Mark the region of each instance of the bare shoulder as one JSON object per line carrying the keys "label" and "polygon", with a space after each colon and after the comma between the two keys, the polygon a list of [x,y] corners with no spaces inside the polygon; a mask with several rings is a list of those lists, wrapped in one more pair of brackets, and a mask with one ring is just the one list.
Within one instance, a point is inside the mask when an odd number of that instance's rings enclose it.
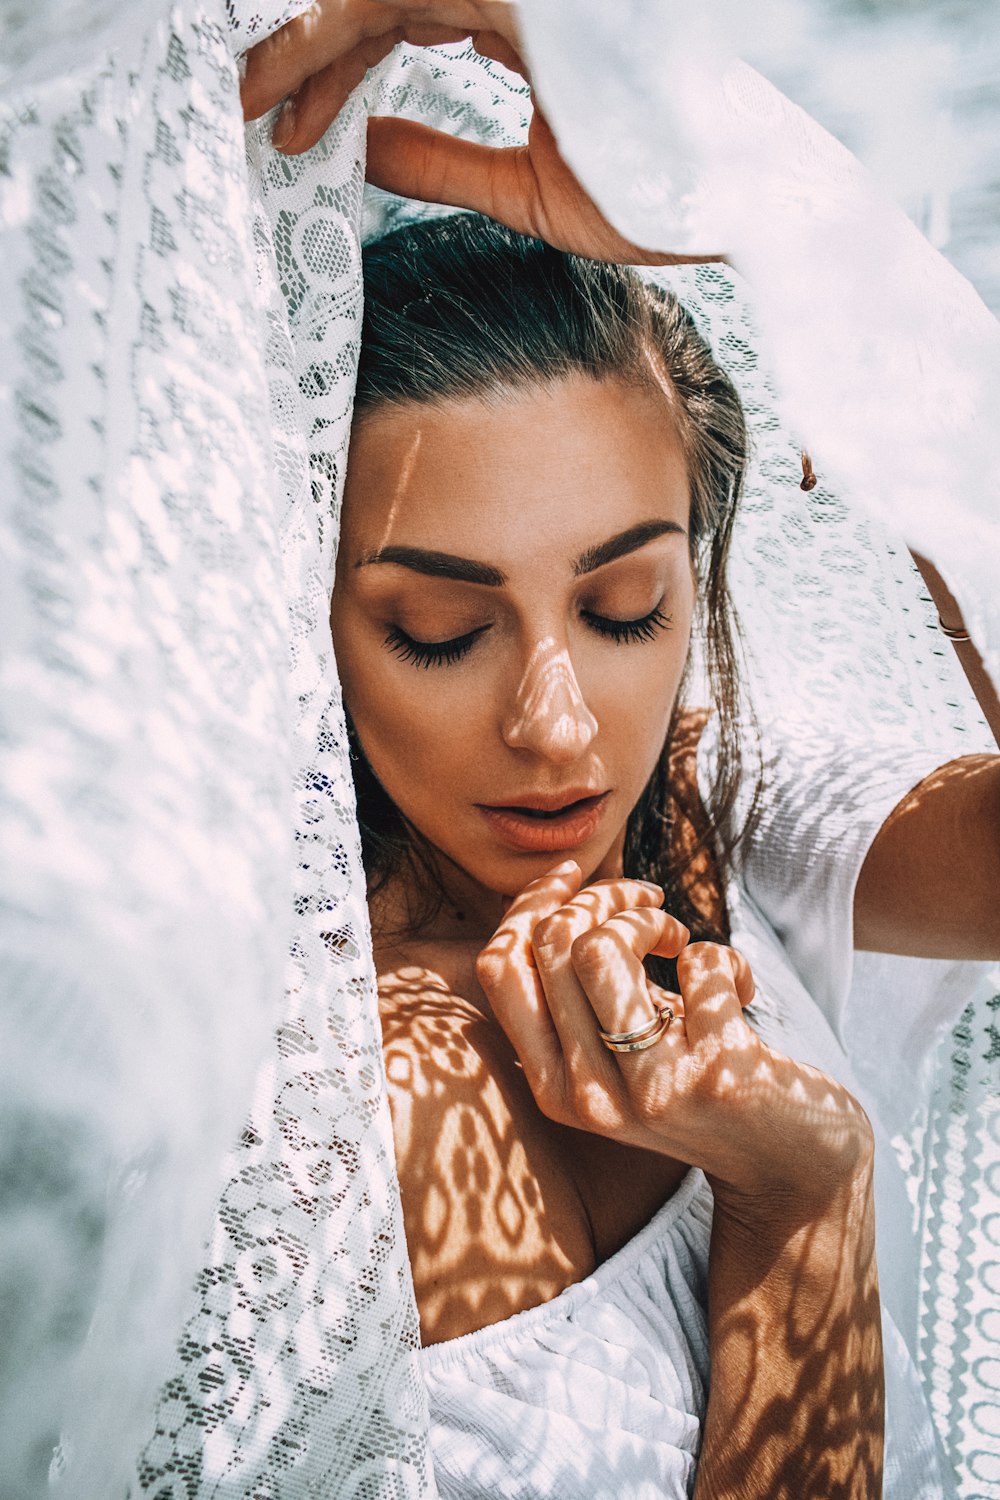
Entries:
{"label": "bare shoulder", "polygon": [[1000,956],[1000,905],[995,898],[1000,879],[1000,755],[982,754],[963,757],[939,767],[902,798],[881,827],[866,856],[856,885],[854,904],[856,947],[928,957],[991,959]]}
{"label": "bare shoulder", "polygon": [[565,1144],[558,1131],[537,1109],[505,1034],[475,1001],[472,976],[464,982],[465,961],[433,962],[434,955],[416,950],[401,955],[376,955],[386,1071],[408,1247],[424,1343],[435,1343],[486,1326],[547,1300],[594,1269],[595,1257],[587,1216],[565,1160]]}

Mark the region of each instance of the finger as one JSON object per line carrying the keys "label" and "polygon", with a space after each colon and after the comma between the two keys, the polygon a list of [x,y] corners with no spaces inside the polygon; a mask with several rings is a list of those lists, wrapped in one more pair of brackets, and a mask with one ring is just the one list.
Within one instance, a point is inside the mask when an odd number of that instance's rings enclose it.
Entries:
{"label": "finger", "polygon": [[642,961],[647,954],[654,952],[675,958],[688,941],[688,930],[670,914],[660,909],[645,907],[619,913],[600,926],[588,930],[573,942],[571,958],[574,971],[587,997],[599,1025],[608,1032],[623,1033],[642,1027],[655,1018],[656,1009]]}
{"label": "finger", "polygon": [[576,899],[582,903],[562,931],[566,933],[564,963],[569,968],[572,935],[630,905],[656,905],[664,899],[662,889],[649,883],[619,879],[595,883],[577,897],[583,876],[579,866],[570,859],[530,884],[512,901],[499,927],[477,959],[477,976],[490,1006],[518,1053],[531,1082],[532,1070],[552,1069],[562,1061],[562,1047],[568,1043],[575,1050],[574,1037],[596,1037],[592,1011],[576,981],[570,975],[569,986],[577,991],[571,996],[571,1012],[561,1031],[538,971],[535,952],[535,936],[539,927],[561,911],[566,912]]}
{"label": "finger", "polygon": [[472,33],[472,42],[475,49],[480,55],[497,62],[509,70],[516,73],[527,83],[531,84],[531,77],[523,57],[505,38],[495,31],[478,31]]}
{"label": "finger", "polygon": [[[245,60],[245,70],[240,89],[245,119],[254,119],[265,113],[287,96],[297,91],[308,78],[350,52],[363,35],[356,22],[339,7],[335,16],[315,4],[248,51]],[[395,23],[389,11],[375,12],[376,31],[393,30]]]}
{"label": "finger", "polygon": [[[518,232],[588,256],[622,263],[681,264],[719,260],[718,254],[677,255],[643,250],[622,238],[580,187],[557,150],[551,132],[535,111],[534,118],[535,145],[497,148],[446,134],[421,123],[392,117],[372,117],[369,122],[367,179],[376,186],[405,197],[480,212]],[[549,185],[549,197],[565,205],[561,222],[555,223],[549,215],[539,177],[539,163]]]}
{"label": "finger", "polygon": [[685,1007],[686,1032],[692,1048],[712,1039],[718,1048],[740,1047],[753,1035],[744,1018],[735,976],[741,965],[747,968],[745,959],[724,946],[711,943],[696,943],[685,948],[677,958],[678,981]]}
{"label": "finger", "polygon": [[503,919],[484,951],[490,951],[496,943],[504,944],[509,935],[517,939],[518,952],[525,956],[529,955],[531,934],[539,921],[568,902],[579,892],[583,879],[583,872],[574,860],[565,860],[543,875],[530,882],[509,900]]}
{"label": "finger", "polygon": [[349,52],[309,77],[285,103],[273,127],[271,144],[286,154],[297,154],[309,149],[320,140],[370,68],[375,66],[386,57],[401,38],[402,32],[390,31],[379,37],[365,39]]}
{"label": "finger", "polygon": [[578,891],[584,876],[575,861],[567,861],[531,883],[513,898],[499,926],[476,960],[476,975],[491,1009],[516,1050],[529,1077],[551,1068],[561,1058],[558,1037],[540,984],[531,949],[531,936],[537,922],[564,904]]}
{"label": "finger", "polygon": [[[585,1058],[588,1066],[602,1069],[607,1060],[600,1057],[602,1049],[592,1003],[577,977],[573,962],[573,949],[577,939],[617,915],[635,907],[658,908],[663,899],[663,890],[649,883],[621,878],[591,884],[559,909],[536,924],[531,939],[532,954],[547,1005],[569,1066]],[[637,1000],[644,1022],[655,1014],[643,978]]]}
{"label": "finger", "polygon": [[574,940],[583,933],[606,922],[616,915],[638,907],[661,907],[664,899],[664,889],[652,882],[626,877],[615,877],[592,882],[571,897],[550,915],[536,924],[532,934],[532,948],[537,960],[540,951],[558,961],[570,962],[570,948]]}
{"label": "finger", "polygon": [[377,9],[391,9],[394,14],[424,21],[463,27],[470,31],[493,30],[518,52],[523,50],[519,31],[516,5],[510,0],[372,0]]}
{"label": "finger", "polygon": [[745,957],[736,949],[729,947],[727,951],[733,970],[738,999],[743,1007],[748,1006],[754,999],[756,992],[756,986],[750,966]]}
{"label": "finger", "polygon": [[417,122],[391,117],[374,117],[369,121],[367,179],[377,187],[406,197],[481,212],[524,234],[536,234],[534,207],[534,176],[526,166],[525,147],[494,148],[469,140],[460,139]]}

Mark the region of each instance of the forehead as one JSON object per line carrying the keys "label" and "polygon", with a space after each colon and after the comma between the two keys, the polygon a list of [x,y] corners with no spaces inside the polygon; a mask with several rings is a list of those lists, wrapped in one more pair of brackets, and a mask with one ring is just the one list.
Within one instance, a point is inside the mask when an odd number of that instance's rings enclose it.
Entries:
{"label": "forehead", "polygon": [[688,527],[689,491],[686,461],[666,394],[658,389],[576,377],[519,390],[485,401],[470,399],[437,406],[382,407],[364,417],[353,432],[346,484],[341,546],[353,554],[392,544],[418,545],[515,566],[520,555],[545,549],[575,555],[594,542],[640,522],[663,518]]}

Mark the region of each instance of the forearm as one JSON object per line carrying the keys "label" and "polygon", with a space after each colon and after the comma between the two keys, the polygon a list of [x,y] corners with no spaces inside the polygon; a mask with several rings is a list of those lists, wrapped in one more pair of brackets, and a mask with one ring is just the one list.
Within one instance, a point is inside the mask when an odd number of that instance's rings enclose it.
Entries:
{"label": "forearm", "polygon": [[883,1398],[881,1330],[870,1184],[857,1178],[821,1216],[783,1236],[764,1204],[761,1214],[732,1210],[717,1199],[709,1272],[710,1392],[693,1500],[876,1500],[882,1494]]}

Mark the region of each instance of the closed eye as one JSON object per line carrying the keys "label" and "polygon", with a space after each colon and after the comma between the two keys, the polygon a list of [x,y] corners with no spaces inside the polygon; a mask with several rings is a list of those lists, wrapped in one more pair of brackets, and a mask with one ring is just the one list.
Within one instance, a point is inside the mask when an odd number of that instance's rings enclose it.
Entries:
{"label": "closed eye", "polygon": [[670,628],[672,618],[663,612],[662,602],[647,614],[636,619],[622,620],[605,617],[587,610],[581,610],[581,616],[589,626],[599,634],[619,644],[653,640],[660,632]]}
{"label": "closed eye", "polygon": [[[390,627],[385,638],[385,645],[402,660],[424,668],[453,665],[466,656],[477,638],[493,627],[485,625],[459,636],[440,641],[427,642],[416,639],[397,626]],[[581,617],[590,628],[603,637],[622,644],[650,641],[671,625],[671,619],[659,604],[647,614],[638,618],[623,620],[606,617],[587,610],[581,610]]]}
{"label": "closed eye", "polygon": [[477,637],[492,627],[487,624],[457,637],[442,641],[428,642],[417,640],[395,625],[390,628],[385,639],[385,645],[404,661],[408,661],[425,668],[438,665],[452,665],[466,655]]}

